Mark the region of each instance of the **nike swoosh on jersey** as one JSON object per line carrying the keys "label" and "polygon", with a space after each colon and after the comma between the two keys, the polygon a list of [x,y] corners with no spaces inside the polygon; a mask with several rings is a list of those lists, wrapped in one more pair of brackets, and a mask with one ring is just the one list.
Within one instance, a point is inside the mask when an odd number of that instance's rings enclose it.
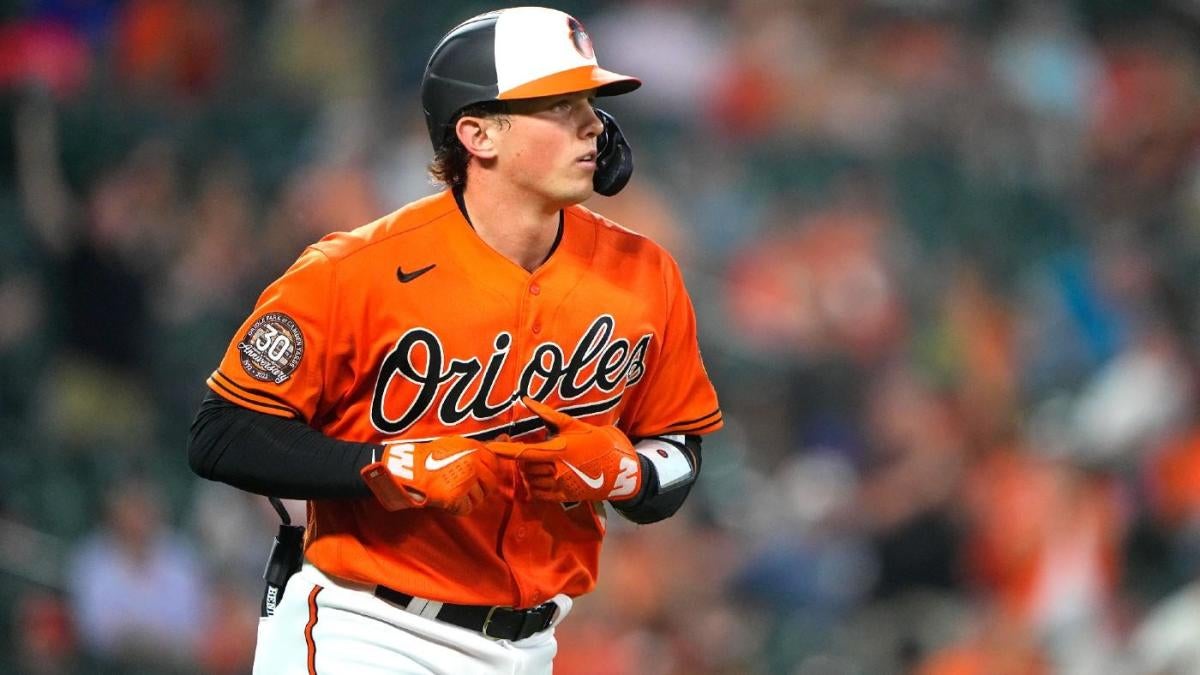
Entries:
{"label": "nike swoosh on jersey", "polygon": [[593,489],[599,489],[604,483],[605,474],[602,472],[596,477],[592,477],[582,471],[570,463],[564,460],[563,463],[569,468],[589,487]]}
{"label": "nike swoosh on jersey", "polygon": [[397,278],[402,283],[409,283],[435,267],[436,267],[436,263],[434,264],[430,264],[424,267],[411,272],[405,273],[402,267],[397,267]]}
{"label": "nike swoosh on jersey", "polygon": [[427,456],[424,464],[426,471],[437,471],[476,451],[474,449],[468,449],[440,459],[435,459],[432,454]]}

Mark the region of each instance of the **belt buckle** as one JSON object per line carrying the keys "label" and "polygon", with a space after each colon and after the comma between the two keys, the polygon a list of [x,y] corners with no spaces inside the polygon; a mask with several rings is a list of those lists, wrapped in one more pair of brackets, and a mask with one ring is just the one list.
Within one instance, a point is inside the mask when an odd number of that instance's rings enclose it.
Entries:
{"label": "belt buckle", "polygon": [[516,608],[509,606],[492,606],[489,610],[485,617],[481,630],[482,635],[487,638],[493,640],[507,639],[502,637],[493,636],[488,633],[488,628],[493,618],[495,612],[500,609],[513,610]]}

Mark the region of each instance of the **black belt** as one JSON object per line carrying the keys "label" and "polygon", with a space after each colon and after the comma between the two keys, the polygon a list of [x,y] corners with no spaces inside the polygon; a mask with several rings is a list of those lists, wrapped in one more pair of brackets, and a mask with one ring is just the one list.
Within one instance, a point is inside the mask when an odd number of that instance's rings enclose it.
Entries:
{"label": "black belt", "polygon": [[[558,607],[554,602],[548,602],[530,609],[518,610],[510,607],[461,605],[444,603],[434,618],[441,621],[474,631],[492,639],[519,640],[527,638],[550,627],[557,613]],[[375,595],[405,609],[415,596],[382,586],[376,586]]]}

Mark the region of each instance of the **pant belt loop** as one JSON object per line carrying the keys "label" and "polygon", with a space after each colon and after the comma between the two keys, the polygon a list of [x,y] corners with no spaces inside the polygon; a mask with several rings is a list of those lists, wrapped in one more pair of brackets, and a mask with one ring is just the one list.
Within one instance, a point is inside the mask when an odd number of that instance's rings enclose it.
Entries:
{"label": "pant belt loop", "polygon": [[429,600],[425,610],[421,613],[424,618],[436,619],[443,606],[442,602]]}
{"label": "pant belt loop", "polygon": [[443,606],[442,602],[415,597],[405,606],[405,611],[425,618],[436,619]]}
{"label": "pant belt loop", "polygon": [[423,612],[426,608],[428,604],[427,600],[421,598],[413,597],[404,608],[406,612],[414,614],[419,616],[423,616]]}

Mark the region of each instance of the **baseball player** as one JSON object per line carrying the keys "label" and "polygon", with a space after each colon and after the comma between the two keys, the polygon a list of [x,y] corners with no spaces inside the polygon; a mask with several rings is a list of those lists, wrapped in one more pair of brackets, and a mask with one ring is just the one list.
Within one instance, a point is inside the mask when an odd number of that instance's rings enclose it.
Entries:
{"label": "baseball player", "polygon": [[434,47],[420,92],[435,156],[431,172],[447,189],[348,233],[331,234],[305,250],[290,270],[265,290],[213,374],[190,436],[189,461],[199,475],[272,497],[308,500],[302,564],[270,597],[260,626],[255,673],[550,673],[556,648],[554,627],[595,584],[607,503],[634,523],[651,523],[675,514],[701,470],[700,436],[721,428],[722,416],[698,349],[693,309],[677,265],[660,246],[578,205],[596,191],[609,195],[623,187],[633,169],[630,149],[612,118],[594,107],[594,98],[632,92],[640,81],[599,68],[591,41],[577,19],[556,10],[524,6],[480,15],[454,28]]}

